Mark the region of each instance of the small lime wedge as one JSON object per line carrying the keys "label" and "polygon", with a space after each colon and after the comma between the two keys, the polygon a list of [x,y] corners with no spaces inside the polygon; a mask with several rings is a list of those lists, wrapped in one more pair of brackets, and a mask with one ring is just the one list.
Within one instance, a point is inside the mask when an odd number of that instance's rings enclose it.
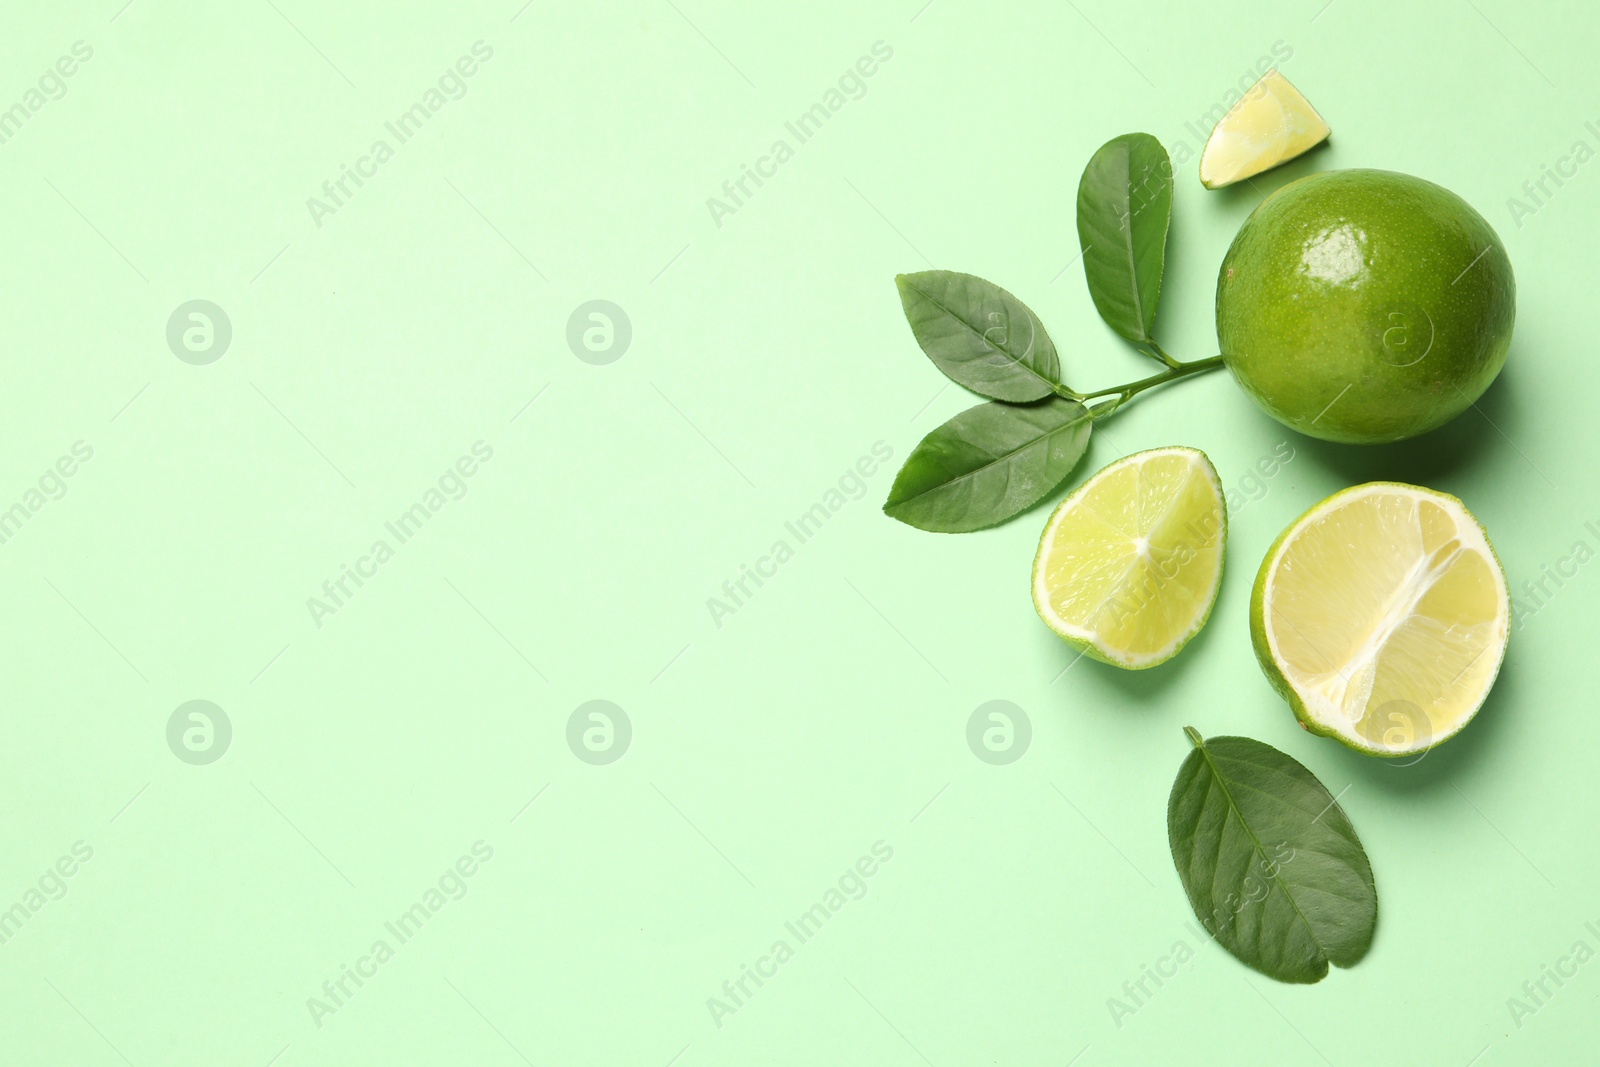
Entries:
{"label": "small lime wedge", "polygon": [[1224,116],[1213,130],[1202,153],[1200,168],[1201,183],[1208,189],[1220,188],[1256,175],[1299,156],[1329,137],[1331,129],[1302,94],[1275,69],[1268,71]]}
{"label": "small lime wedge", "polygon": [[1206,454],[1190,447],[1168,447],[1132,454],[1102,469],[1058,505],[1046,524],[1033,568],[1033,598],[1040,617],[1064,640],[1094,658],[1125,669],[1145,669],[1169,660],[1200,630],[1209,615],[1220,586],[1227,520],[1220,481]]}

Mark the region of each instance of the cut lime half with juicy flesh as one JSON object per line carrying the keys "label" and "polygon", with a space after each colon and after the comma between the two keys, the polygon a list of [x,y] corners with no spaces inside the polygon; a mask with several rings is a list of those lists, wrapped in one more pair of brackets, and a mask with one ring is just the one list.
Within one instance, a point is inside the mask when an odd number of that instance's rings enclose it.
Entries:
{"label": "cut lime half with juicy flesh", "polygon": [[1175,655],[1204,625],[1219,591],[1226,531],[1226,514],[1220,480],[1206,455],[1195,448],[1169,447],[1132,454],[1102,469],[1058,505],[1046,524],[1033,568],[1033,596],[1038,614],[1058,635],[1087,655],[1125,669],[1142,669],[1160,664]]}
{"label": "cut lime half with juicy flesh", "polygon": [[1251,637],[1264,672],[1306,728],[1373,755],[1402,756],[1427,749],[1457,733],[1480,709],[1499,671],[1509,634],[1510,606],[1505,576],[1482,527],[1456,497],[1415,486],[1378,482],[1353,487],[1322,501],[1290,525],[1268,552],[1257,577],[1251,607]]}

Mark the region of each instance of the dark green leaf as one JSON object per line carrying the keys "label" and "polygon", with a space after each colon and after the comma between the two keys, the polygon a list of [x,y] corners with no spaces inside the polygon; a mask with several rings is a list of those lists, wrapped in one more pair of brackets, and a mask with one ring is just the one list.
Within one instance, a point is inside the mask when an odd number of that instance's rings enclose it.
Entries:
{"label": "dark green leaf", "polygon": [[918,528],[936,532],[965,532],[1000,523],[1038,502],[1066,478],[1086,450],[1092,423],[1088,410],[1076,401],[1055,397],[1040,403],[1021,406],[1001,403],[982,404],[960,413],[925,437],[911,453],[894,482],[884,509],[888,515]]}
{"label": "dark green leaf", "polygon": [[981,395],[1009,402],[1033,401],[1051,395],[1060,375],[1056,350],[1039,320],[1024,304],[1007,291],[973,275],[947,271],[928,271],[897,276],[896,282],[907,319],[920,346],[941,371],[957,383]]}
{"label": "dark green leaf", "polygon": [[1159,140],[1148,134],[1133,132],[1113,139],[1100,148],[1087,164],[1078,189],[1077,220],[1087,285],[1100,316],[1120,335],[1133,342],[1150,341],[1160,294],[1172,199],[1172,166]]}
{"label": "dark green leaf", "polygon": [[1372,942],[1377,916],[1377,896],[1370,864],[1351,823],[1328,790],[1299,762],[1268,745],[1242,736],[1205,739],[1186,726],[1193,748],[1179,769],[1168,803],[1169,839],[1175,865],[1196,915],[1220,944],[1248,966],[1283,982],[1314,983],[1326,976],[1330,962],[1345,968],[1359,962]]}

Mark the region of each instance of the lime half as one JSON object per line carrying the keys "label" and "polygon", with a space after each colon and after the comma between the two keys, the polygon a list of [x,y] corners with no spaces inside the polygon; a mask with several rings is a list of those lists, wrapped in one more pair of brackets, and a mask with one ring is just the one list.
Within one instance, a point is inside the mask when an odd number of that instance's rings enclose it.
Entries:
{"label": "lime half", "polygon": [[1225,115],[1212,131],[1201,156],[1200,169],[1201,183],[1210,190],[1247,179],[1299,156],[1330,136],[1330,128],[1302,94],[1275,69],[1266,72]]}
{"label": "lime half", "polygon": [[1046,524],[1033,568],[1033,597],[1038,614],[1060,637],[1092,657],[1126,669],[1144,669],[1167,661],[1202,628],[1218,595],[1226,536],[1226,514],[1219,477],[1205,454],[1193,448],[1169,447],[1132,454],[1104,468],[1060,503]]}
{"label": "lime half", "polygon": [[1267,553],[1256,580],[1251,607],[1251,637],[1264,672],[1306,728],[1373,755],[1400,756],[1426,750],[1459,732],[1481,707],[1499,671],[1509,634],[1510,606],[1505,576],[1483,528],[1456,497],[1411,485],[1377,482],[1349,488],[1319,503],[1290,525]]}

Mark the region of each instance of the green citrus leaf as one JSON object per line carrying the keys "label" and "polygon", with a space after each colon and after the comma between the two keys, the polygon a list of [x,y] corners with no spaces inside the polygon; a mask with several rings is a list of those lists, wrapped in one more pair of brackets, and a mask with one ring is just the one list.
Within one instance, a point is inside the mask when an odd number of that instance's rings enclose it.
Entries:
{"label": "green citrus leaf", "polygon": [[937,270],[897,276],[896,281],[904,310],[919,345],[940,370],[957,383],[981,395],[1002,401],[1023,402],[1041,399],[1052,394],[1060,376],[1056,349],[1038,318],[1021,301],[1002,288],[973,275]]}
{"label": "green citrus leaf", "polygon": [[1092,421],[1089,411],[1077,401],[1054,397],[1036,404],[987,403],[963,411],[927,435],[911,453],[894,482],[883,510],[891,517],[921,529],[937,532],[967,532],[1002,522],[1038,502],[1065,479],[1087,449]]}
{"label": "green citrus leaf", "polygon": [[1100,316],[1120,335],[1133,342],[1149,342],[1160,296],[1166,242],[1171,216],[1173,172],[1166,152],[1155,136],[1136,132],[1111,139],[1096,152],[1084,170],[1077,195],[1077,220],[1087,285]]}
{"label": "green citrus leaf", "polygon": [[1326,976],[1330,962],[1344,968],[1358,963],[1371,945],[1377,918],[1377,895],[1369,861],[1349,819],[1320,781],[1299,762],[1265,743],[1242,737],[1201,738],[1196,730],[1185,728],[1194,747],[1179,769],[1168,803],[1169,839],[1174,862],[1195,914],[1220,944],[1246,965],[1283,982],[1314,983]]}

